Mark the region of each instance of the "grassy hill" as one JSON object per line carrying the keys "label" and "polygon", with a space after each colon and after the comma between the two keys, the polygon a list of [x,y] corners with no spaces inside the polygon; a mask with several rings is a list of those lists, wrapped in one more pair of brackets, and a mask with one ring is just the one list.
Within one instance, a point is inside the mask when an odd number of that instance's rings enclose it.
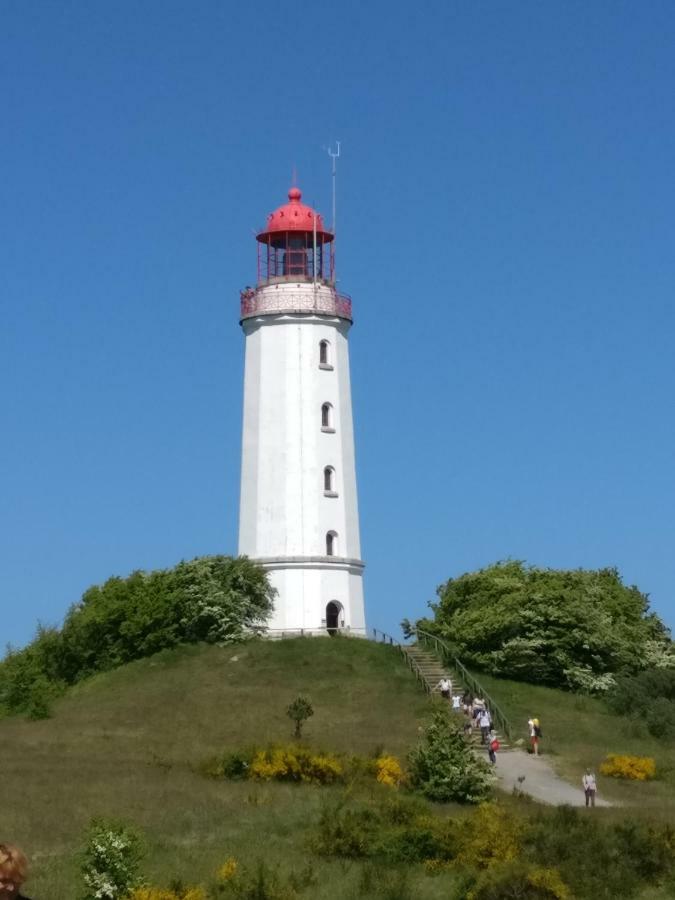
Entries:
{"label": "grassy hill", "polygon": [[[369,642],[335,638],[252,643],[224,648],[197,646],[168,651],[83,682],[56,704],[53,718],[36,722],[15,718],[0,721],[3,762],[0,791],[1,837],[21,844],[34,862],[29,894],[41,900],[72,900],[77,894],[73,855],[92,815],[117,818],[140,825],[149,837],[148,869],[160,880],[187,875],[197,881],[208,878],[229,854],[242,859],[261,857],[300,869],[307,858],[302,836],[310,820],[315,820],[328,789],[213,782],[192,770],[194,765],[223,749],[290,739],[292,724],[284,713],[289,702],[301,692],[311,699],[316,713],[304,728],[308,742],[334,750],[368,753],[379,744],[394,754],[403,754],[414,744],[429,703],[394,649]],[[337,897],[334,888],[316,896]]]}
{"label": "grassy hill", "polygon": [[[33,861],[33,874],[26,890],[37,900],[74,900],[79,891],[74,857],[91,816],[114,817],[141,827],[148,839],[146,873],[160,884],[174,877],[205,882],[229,855],[251,864],[262,858],[286,872],[301,870],[310,860],[319,881],[306,895],[325,900],[374,896],[435,898],[448,897],[454,875],[444,872],[431,879],[414,866],[405,893],[393,884],[387,894],[387,867],[372,872],[369,862],[323,860],[308,852],[307,842],[323,807],[343,794],[344,788],[208,780],[195,769],[205,758],[228,749],[290,740],[292,726],[284,710],[299,693],[309,696],[316,712],[304,728],[307,742],[330,750],[369,754],[378,746],[403,757],[417,741],[419,727],[428,715],[430,703],[394,649],[364,641],[336,638],[251,643],[223,648],[199,645],[166,652],[82,682],[56,703],[52,719],[34,722],[19,718],[0,720],[3,767],[0,782],[1,838],[22,844]],[[557,767],[576,781],[586,764],[596,765],[607,751],[654,754],[665,778],[650,785],[601,784],[605,793],[660,818],[673,817],[675,750],[637,733],[634,725],[607,713],[600,702],[548,689],[485,677],[485,684],[515,723],[524,727],[529,715],[539,715],[544,729],[544,750],[552,753]],[[389,789],[374,784],[350,789],[369,802],[385,795]],[[371,894],[364,889],[364,877],[377,885]],[[596,814],[611,817],[627,812],[598,810]],[[643,899],[670,896],[653,889]],[[458,808],[435,809],[443,815],[460,813]]]}

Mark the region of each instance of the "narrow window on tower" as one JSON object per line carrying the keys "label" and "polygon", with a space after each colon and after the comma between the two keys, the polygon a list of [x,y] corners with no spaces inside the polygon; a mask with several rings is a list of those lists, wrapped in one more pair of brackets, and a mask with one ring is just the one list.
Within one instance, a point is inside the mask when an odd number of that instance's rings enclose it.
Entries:
{"label": "narrow window on tower", "polygon": [[338,495],[335,489],[335,471],[332,467],[328,466],[324,468],[324,495],[328,497],[337,497]]}
{"label": "narrow window on tower", "polygon": [[326,402],[321,406],[321,428],[323,432],[333,433],[335,430],[333,422],[333,409],[331,404]]}
{"label": "narrow window on tower", "polygon": [[326,340],[321,340],[319,344],[319,366],[321,369],[332,370],[334,366],[331,364],[330,349],[330,343]]}
{"label": "narrow window on tower", "polygon": [[335,531],[329,531],[326,536],[326,556],[337,556],[337,542],[338,536]]}

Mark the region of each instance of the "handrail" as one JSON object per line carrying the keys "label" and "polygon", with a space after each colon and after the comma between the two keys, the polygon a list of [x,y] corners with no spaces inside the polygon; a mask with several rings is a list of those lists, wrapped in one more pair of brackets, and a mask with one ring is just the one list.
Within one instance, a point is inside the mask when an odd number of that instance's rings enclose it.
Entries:
{"label": "handrail", "polygon": [[456,656],[448,644],[437,636],[410,626],[410,632],[419,636],[426,645],[433,640],[436,652],[444,663],[451,665],[459,672],[468,688],[472,690],[474,694],[485,698],[494,719],[500,730],[511,740],[512,736],[512,729],[509,721],[498,705],[487,692],[476,678],[470,673]]}
{"label": "handrail", "polygon": [[363,639],[366,635],[366,630],[365,628],[335,627],[333,630],[325,626],[317,629],[306,628],[266,629],[260,633],[261,637],[274,640],[281,639],[303,637],[325,637],[333,635],[339,635],[343,637],[355,637]]}
{"label": "handrail", "polygon": [[[373,627],[372,631],[373,635],[373,640],[376,642],[386,643],[395,646],[400,646],[400,641],[394,638],[390,635]],[[381,640],[378,640],[378,635],[381,635]]]}

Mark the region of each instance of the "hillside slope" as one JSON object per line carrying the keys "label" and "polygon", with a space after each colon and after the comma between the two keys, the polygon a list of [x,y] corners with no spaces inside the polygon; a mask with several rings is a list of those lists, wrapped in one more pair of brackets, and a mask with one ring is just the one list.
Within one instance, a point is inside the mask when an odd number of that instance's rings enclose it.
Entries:
{"label": "hillside slope", "polygon": [[149,866],[161,879],[193,873],[196,880],[209,876],[227,855],[250,857],[264,831],[264,854],[267,859],[289,859],[298,866],[304,862],[304,848],[298,835],[320,808],[322,792],[309,789],[300,794],[292,786],[215,783],[191,769],[209,755],[231,748],[289,740],[292,727],[284,712],[289,702],[301,692],[311,699],[316,713],[305,728],[308,741],[333,750],[369,753],[378,744],[395,754],[404,754],[414,743],[429,703],[394,649],[364,641],[328,638],[256,643],[225,647],[197,646],[168,651],[83,682],[56,704],[53,719],[36,722],[13,718],[0,721],[3,762],[0,784],[1,839],[19,842],[35,862],[29,892],[41,900],[72,900],[76,894],[73,855],[91,816],[114,817],[137,824],[149,834]]}

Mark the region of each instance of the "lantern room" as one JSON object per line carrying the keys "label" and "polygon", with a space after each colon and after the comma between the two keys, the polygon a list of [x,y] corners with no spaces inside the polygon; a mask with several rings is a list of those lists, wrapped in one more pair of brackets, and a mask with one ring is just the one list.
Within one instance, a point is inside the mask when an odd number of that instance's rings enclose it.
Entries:
{"label": "lantern room", "polygon": [[292,187],[288,194],[288,203],[269,214],[265,229],[257,234],[258,250],[258,285],[291,281],[309,281],[332,285],[334,281],[333,233],[325,228],[322,216],[313,209],[301,202],[302,194],[298,187]]}

